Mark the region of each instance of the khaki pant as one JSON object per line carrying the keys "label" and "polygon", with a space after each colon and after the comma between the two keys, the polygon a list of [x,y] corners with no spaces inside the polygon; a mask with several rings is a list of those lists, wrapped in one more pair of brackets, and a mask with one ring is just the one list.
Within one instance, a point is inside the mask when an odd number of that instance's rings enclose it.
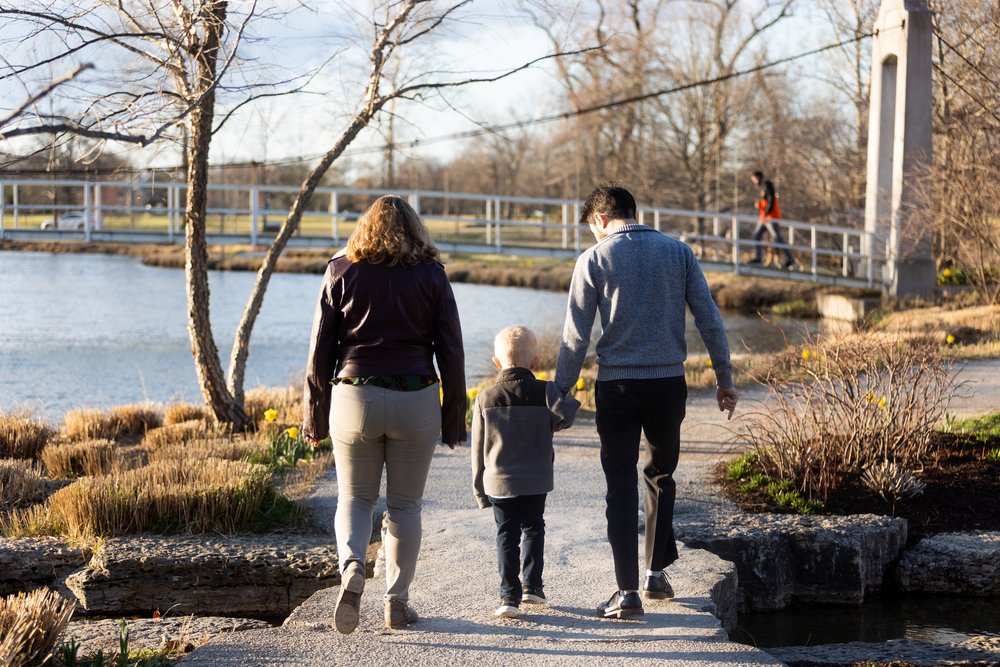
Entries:
{"label": "khaki pant", "polygon": [[408,600],[408,590],[414,575],[421,539],[421,516],[422,498],[433,453],[441,432],[441,411],[437,384],[418,391],[397,391],[367,385],[359,386],[339,384],[333,388],[330,420],[338,485],[338,500],[335,521],[335,528],[341,572],[352,562],[365,564],[367,547],[371,539],[373,515],[379,492],[383,468],[386,472],[386,511],[383,533],[386,562],[387,599]]}

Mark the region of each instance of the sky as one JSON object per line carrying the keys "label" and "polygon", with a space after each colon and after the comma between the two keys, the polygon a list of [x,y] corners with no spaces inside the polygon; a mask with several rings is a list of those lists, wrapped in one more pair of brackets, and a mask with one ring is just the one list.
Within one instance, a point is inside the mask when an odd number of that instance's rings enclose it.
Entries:
{"label": "sky", "polygon": [[[227,80],[230,84],[287,81],[309,72],[317,72],[301,94],[258,101],[235,113],[213,140],[212,162],[253,161],[267,162],[321,154],[344,128],[361,97],[368,64],[368,47],[373,33],[369,3],[364,0],[312,3],[324,7],[319,12],[300,0],[273,0],[259,3],[261,17],[249,24],[241,52],[243,63]],[[455,20],[405,51],[406,57],[398,62],[400,73],[441,72],[442,79],[495,75],[552,52],[551,40],[526,16],[525,5],[513,0],[476,0],[456,14]],[[402,102],[394,107],[396,143],[474,129],[479,124],[496,124],[559,112],[561,84],[551,60],[495,83],[475,84],[425,99]],[[795,13],[767,43],[770,57],[780,57],[830,41],[810,0],[801,0]],[[386,116],[357,138],[352,146],[352,167],[379,160],[377,154],[362,155],[385,144]],[[160,166],[178,163],[177,151],[168,144],[134,153],[132,161]],[[444,161],[463,149],[463,141],[432,143],[403,153]],[[37,59],[58,45],[24,42],[15,50],[1,54],[6,61]],[[0,100],[18,99],[24,94],[8,80],[0,80]],[[222,108],[240,96],[222,92]],[[231,17],[238,24],[240,2]],[[300,84],[302,80],[277,87],[283,89]],[[49,77],[61,72],[50,68]]]}

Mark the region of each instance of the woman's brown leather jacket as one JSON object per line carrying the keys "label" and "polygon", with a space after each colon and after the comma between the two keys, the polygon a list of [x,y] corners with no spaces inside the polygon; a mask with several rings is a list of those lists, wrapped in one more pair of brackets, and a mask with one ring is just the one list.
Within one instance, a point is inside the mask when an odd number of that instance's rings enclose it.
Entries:
{"label": "woman's brown leather jacket", "polygon": [[442,440],[450,445],[466,440],[466,397],[463,342],[456,302],[443,266],[437,263],[393,266],[351,261],[339,254],[329,262],[323,280],[314,319],[305,381],[304,432],[321,440],[329,434],[329,416],[333,378],[384,375],[437,375],[432,358],[436,357],[443,389]]}

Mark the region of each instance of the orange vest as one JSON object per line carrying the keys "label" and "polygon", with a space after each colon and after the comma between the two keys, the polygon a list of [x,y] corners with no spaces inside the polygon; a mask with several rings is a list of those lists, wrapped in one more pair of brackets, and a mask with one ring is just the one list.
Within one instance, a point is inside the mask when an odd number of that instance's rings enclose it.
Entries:
{"label": "orange vest", "polygon": [[775,194],[772,210],[770,214],[764,214],[767,207],[767,201],[765,197],[761,197],[756,203],[760,218],[765,219],[781,219],[781,215],[778,200],[777,194]]}

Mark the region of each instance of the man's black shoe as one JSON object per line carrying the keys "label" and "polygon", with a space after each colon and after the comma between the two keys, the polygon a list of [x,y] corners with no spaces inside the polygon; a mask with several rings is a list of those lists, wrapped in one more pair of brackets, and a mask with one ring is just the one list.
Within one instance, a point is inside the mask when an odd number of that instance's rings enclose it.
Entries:
{"label": "man's black shoe", "polygon": [[674,597],[674,592],[671,585],[664,572],[647,577],[642,592],[642,597],[649,600],[660,600],[669,599]]}
{"label": "man's black shoe", "polygon": [[790,260],[785,262],[782,266],[783,271],[784,270],[789,270],[796,266],[794,260]]}
{"label": "man's black shoe", "polygon": [[606,618],[625,618],[639,616],[644,614],[641,600],[637,592],[630,592],[624,595],[620,591],[616,591],[611,597],[608,602],[598,606],[598,614]]}

